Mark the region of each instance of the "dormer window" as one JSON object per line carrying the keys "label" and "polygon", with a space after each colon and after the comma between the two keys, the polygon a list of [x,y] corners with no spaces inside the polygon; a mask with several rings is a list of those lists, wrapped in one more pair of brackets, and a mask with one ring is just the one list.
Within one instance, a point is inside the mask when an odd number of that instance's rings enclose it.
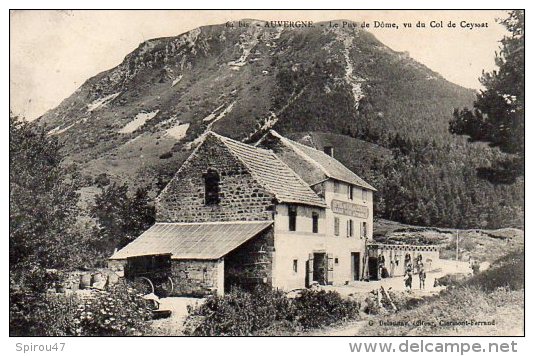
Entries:
{"label": "dormer window", "polygon": [[220,201],[219,193],[219,189],[220,177],[217,171],[212,169],[208,169],[207,173],[204,174],[205,192],[205,205],[218,205]]}

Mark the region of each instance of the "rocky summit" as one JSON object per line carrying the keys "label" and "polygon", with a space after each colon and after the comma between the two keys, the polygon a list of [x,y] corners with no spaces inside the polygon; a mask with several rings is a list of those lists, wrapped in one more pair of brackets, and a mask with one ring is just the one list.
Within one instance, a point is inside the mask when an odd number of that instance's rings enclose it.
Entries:
{"label": "rocky summit", "polygon": [[64,149],[69,161],[78,163],[90,177],[105,171],[110,176],[137,183],[153,182],[158,172],[174,172],[206,131],[211,130],[235,139],[252,142],[271,127],[286,135],[307,131],[337,135],[358,130],[374,129],[411,138],[424,136],[440,141],[453,139],[447,129],[453,108],[472,105],[474,92],[449,82],[435,72],[414,60],[405,52],[396,52],[380,42],[370,33],[347,21],[338,21],[342,26],[334,27],[324,23],[315,23],[311,26],[293,26],[253,20],[242,20],[232,23],[202,27],[174,37],[152,39],[142,43],[116,67],[96,75],[88,80],[56,108],[48,112],[39,119],[50,135],[56,135],[65,145]]}

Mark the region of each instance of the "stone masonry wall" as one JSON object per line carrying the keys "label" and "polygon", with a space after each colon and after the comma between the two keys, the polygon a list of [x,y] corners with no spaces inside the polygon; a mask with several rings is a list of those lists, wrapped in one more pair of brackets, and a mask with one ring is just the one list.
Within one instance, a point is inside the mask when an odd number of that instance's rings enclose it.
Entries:
{"label": "stone masonry wall", "polygon": [[229,254],[225,258],[225,291],[232,285],[238,285],[244,288],[248,288],[260,284],[272,286],[273,263],[274,255],[274,232],[272,226],[245,243]]}
{"label": "stone masonry wall", "polygon": [[220,272],[218,268],[220,262],[216,260],[172,260],[171,264],[172,272],[172,277],[174,284],[174,288],[173,295],[178,296],[204,296],[218,293],[218,289],[224,287],[218,285],[218,280],[223,276],[219,276]]}
{"label": "stone masonry wall", "polygon": [[[257,183],[240,161],[236,159],[222,143],[212,136],[208,136],[204,142],[188,161],[186,161],[180,170],[158,197],[156,209],[157,213],[156,220],[160,222],[204,222],[248,220],[273,220],[274,196]],[[204,205],[204,180],[203,176],[209,168],[215,169],[220,174],[220,203],[216,205]]]}

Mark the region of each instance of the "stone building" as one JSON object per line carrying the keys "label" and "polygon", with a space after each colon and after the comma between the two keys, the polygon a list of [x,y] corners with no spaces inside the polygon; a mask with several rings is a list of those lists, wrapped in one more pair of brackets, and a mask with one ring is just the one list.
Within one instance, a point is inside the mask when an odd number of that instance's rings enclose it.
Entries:
{"label": "stone building", "polygon": [[171,261],[171,272],[176,294],[191,294],[222,293],[234,284],[245,286],[264,284],[286,290],[305,287],[313,282],[321,284],[346,284],[366,277],[368,271],[367,244],[372,241],[373,223],[373,193],[375,189],[333,158],[333,148],[325,148],[326,153],[284,138],[271,130],[255,146],[249,145],[209,132],[157,198],[156,209],[156,224],[131,243],[115,253],[110,259],[110,265],[125,265],[128,257],[169,254]]}

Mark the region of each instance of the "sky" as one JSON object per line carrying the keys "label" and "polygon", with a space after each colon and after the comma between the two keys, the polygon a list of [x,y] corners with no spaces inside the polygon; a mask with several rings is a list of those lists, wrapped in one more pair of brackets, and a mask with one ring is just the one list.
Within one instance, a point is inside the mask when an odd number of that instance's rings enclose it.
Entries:
{"label": "sky", "polygon": [[[58,105],[62,100],[70,95],[90,77],[116,66],[143,41],[153,38],[178,35],[200,26],[223,23],[240,19],[324,21],[344,19],[360,22],[367,21],[373,26],[375,21],[399,24],[399,29],[383,28],[373,28],[369,29],[381,42],[396,51],[408,51],[411,57],[424,64],[450,81],[468,88],[480,89],[479,78],[483,70],[495,69],[494,54],[498,49],[499,41],[506,33],[504,27],[496,22],[495,18],[506,18],[506,11],[455,11],[387,11],[383,10],[331,11],[262,11],[258,10],[242,11],[186,11],[182,10],[170,11],[63,11],[45,10],[41,11],[10,11],[10,108],[16,114],[32,120]],[[468,23],[488,23],[488,27],[471,29],[459,27],[462,20]],[[444,28],[429,27],[430,21],[443,22]],[[415,26],[419,20],[428,26],[422,28]],[[402,23],[412,23],[412,28],[403,28]],[[448,27],[449,20],[458,25],[454,28]]]}

